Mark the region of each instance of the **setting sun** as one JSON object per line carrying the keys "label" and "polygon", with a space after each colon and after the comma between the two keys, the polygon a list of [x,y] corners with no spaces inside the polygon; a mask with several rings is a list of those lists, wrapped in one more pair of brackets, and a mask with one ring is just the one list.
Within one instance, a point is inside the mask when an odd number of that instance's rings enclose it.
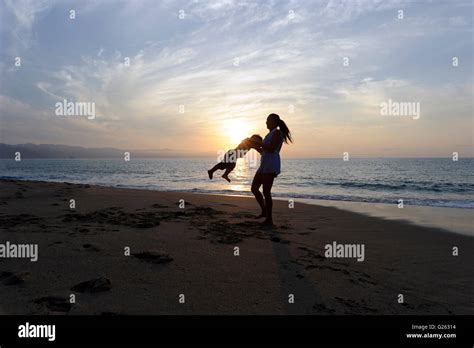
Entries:
{"label": "setting sun", "polygon": [[236,146],[244,139],[251,136],[250,132],[250,128],[246,122],[242,120],[236,119],[234,120],[226,121],[224,134],[225,134],[228,140],[229,145]]}

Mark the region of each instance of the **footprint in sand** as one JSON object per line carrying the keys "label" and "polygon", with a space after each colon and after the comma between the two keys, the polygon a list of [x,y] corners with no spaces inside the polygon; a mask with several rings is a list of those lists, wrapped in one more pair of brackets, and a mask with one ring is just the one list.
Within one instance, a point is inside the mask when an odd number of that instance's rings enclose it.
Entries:
{"label": "footprint in sand", "polygon": [[43,220],[40,218],[30,214],[21,214],[17,215],[10,215],[0,216],[0,225],[6,229],[8,230],[11,228],[18,226],[18,225],[23,226],[39,225]]}
{"label": "footprint in sand", "polygon": [[0,272],[0,282],[4,285],[9,286],[14,285],[18,285],[24,283],[24,277],[29,273],[27,272],[6,271],[4,272]]}
{"label": "footprint in sand", "polygon": [[65,313],[69,312],[72,306],[73,305],[69,302],[68,302],[66,298],[62,297],[54,296],[45,296],[47,297],[42,297],[35,300],[34,299],[34,303],[44,306],[49,310],[53,312]]}
{"label": "footprint in sand", "polygon": [[367,283],[373,285],[378,285],[378,283],[365,279],[361,277],[359,277],[358,280],[359,281],[363,283]]}
{"label": "footprint in sand", "polygon": [[82,222],[98,224],[106,224],[127,226],[137,228],[150,228],[159,226],[161,220],[170,220],[179,216],[184,215],[184,212],[165,212],[161,213],[149,212],[131,213],[118,210],[115,207],[98,210],[87,214],[69,213],[64,215],[62,221],[67,223],[72,222]]}
{"label": "footprint in sand", "polygon": [[242,241],[242,239],[238,237],[232,236],[223,236],[225,237],[221,237],[216,240],[218,243],[225,244],[236,244]]}
{"label": "footprint in sand", "polygon": [[290,242],[290,241],[282,239],[282,238],[276,236],[272,236],[271,239],[272,243],[273,242],[284,244],[289,244]]}
{"label": "footprint in sand", "polygon": [[111,289],[111,281],[107,278],[103,277],[99,277],[88,281],[82,282],[70,288],[73,291],[84,293],[84,292],[95,293],[99,292],[108,291]]}
{"label": "footprint in sand", "polygon": [[141,260],[144,261],[157,264],[170,263],[168,262],[174,261],[172,257],[166,254],[162,254],[157,252],[140,252],[142,253],[138,253],[132,254],[132,255]]}
{"label": "footprint in sand", "polygon": [[97,252],[101,250],[100,248],[92,244],[88,243],[84,244],[83,243],[83,248],[91,251],[95,251]]}

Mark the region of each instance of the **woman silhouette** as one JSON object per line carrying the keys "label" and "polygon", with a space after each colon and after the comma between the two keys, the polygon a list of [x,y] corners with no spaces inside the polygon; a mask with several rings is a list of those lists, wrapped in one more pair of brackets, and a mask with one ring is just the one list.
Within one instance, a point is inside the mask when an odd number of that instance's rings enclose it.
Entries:
{"label": "woman silhouette", "polygon": [[[272,214],[272,203],[271,191],[274,179],[280,172],[281,163],[279,153],[284,142],[293,142],[290,131],[284,121],[276,114],[272,113],[267,117],[266,124],[269,132],[261,142],[257,141],[253,141],[254,148],[261,153],[261,162],[252,182],[251,190],[263,212],[256,218],[266,218],[263,224],[273,225]],[[263,196],[259,189],[263,184]]]}

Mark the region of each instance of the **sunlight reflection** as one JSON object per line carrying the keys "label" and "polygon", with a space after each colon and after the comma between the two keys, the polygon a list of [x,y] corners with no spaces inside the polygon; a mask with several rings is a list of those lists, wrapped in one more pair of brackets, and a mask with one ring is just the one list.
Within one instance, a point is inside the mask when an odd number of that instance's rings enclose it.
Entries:
{"label": "sunlight reflection", "polygon": [[229,188],[230,190],[235,191],[241,192],[244,191],[248,191],[249,189],[248,185],[238,184],[231,184]]}

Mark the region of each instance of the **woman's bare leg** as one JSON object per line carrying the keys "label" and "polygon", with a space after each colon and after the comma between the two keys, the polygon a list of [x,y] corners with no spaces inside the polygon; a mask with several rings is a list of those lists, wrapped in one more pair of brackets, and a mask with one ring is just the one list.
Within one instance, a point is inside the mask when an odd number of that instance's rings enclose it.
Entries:
{"label": "woman's bare leg", "polygon": [[266,174],[262,174],[263,178],[263,194],[265,198],[266,215],[266,219],[263,223],[269,224],[273,224],[272,215],[272,209],[273,203],[271,194],[271,190],[273,185],[274,178],[274,174],[272,173],[264,173]]}
{"label": "woman's bare leg", "polygon": [[262,174],[258,173],[256,173],[253,180],[251,188],[252,193],[253,193],[262,211],[260,216],[256,217],[259,218],[266,217],[266,209],[264,199],[259,189],[262,184]]}

